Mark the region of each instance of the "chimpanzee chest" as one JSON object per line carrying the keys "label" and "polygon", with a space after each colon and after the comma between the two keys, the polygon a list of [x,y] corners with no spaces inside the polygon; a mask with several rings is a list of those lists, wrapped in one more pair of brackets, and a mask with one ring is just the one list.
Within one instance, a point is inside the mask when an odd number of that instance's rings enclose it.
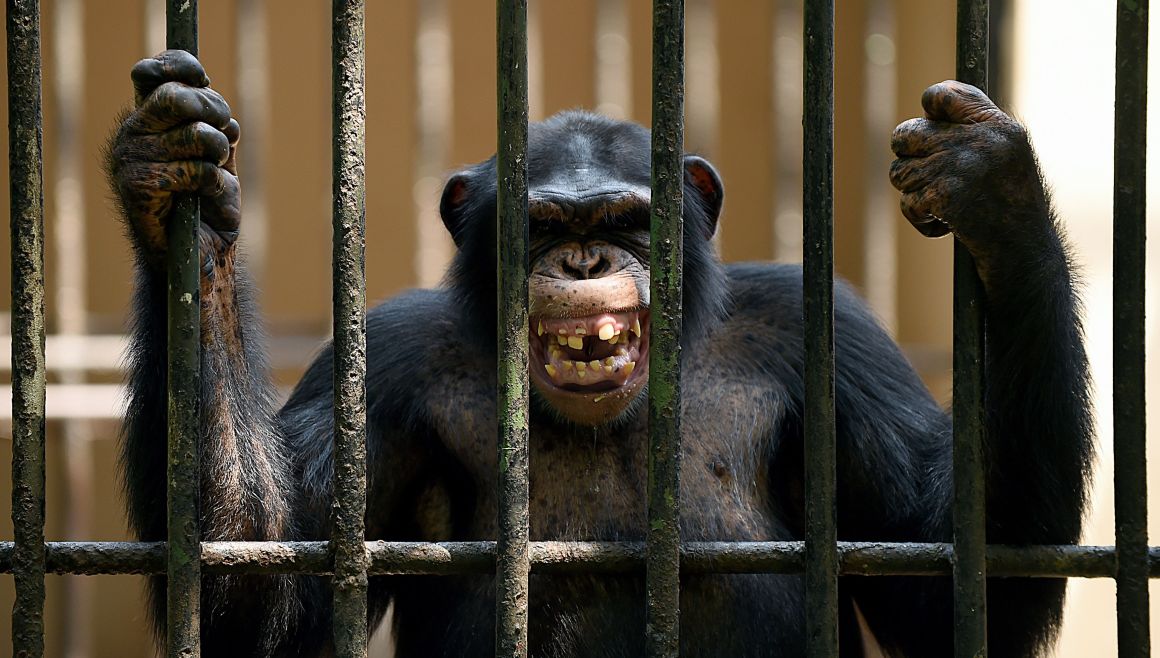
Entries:
{"label": "chimpanzee chest", "polygon": [[[727,391],[716,388],[712,395],[687,395],[682,418],[681,513],[683,538],[687,541],[785,539],[775,515],[768,478],[778,420],[774,405],[757,403],[760,392],[739,384]],[[529,519],[531,540],[620,541],[644,540],[647,526],[647,413],[642,410],[634,421],[618,429],[568,428],[533,422],[529,442]],[[494,468],[471,469],[476,488],[473,514],[461,516],[471,519],[469,531],[455,534],[474,539],[496,538],[497,483]],[[494,464],[494,460],[478,460],[478,464]]]}

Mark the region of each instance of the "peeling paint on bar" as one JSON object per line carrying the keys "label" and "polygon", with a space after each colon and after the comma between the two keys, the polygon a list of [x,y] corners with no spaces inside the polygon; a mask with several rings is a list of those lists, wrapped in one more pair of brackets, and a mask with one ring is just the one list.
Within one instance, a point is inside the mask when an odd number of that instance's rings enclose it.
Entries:
{"label": "peeling paint on bar", "polygon": [[651,305],[649,388],[648,511],[646,589],[646,653],[649,658],[676,658],[679,650],[679,581],[680,539],[679,531],[680,411],[680,344],[682,325],[683,228],[682,209],[683,198],[684,0],[653,0],[652,91],[652,162],[650,283]]}
{"label": "peeling paint on bar", "polygon": [[819,658],[838,655],[838,555],[837,550],[835,385],[833,307],[833,210],[834,0],[806,0],[804,11],[803,215],[803,290],[805,366],[805,440],[806,596],[807,655]]}
{"label": "peeling paint on bar", "polygon": [[1150,656],[1148,567],[1145,373],[1146,112],[1148,33],[1148,0],[1120,0],[1117,13],[1113,217],[1113,379],[1114,471],[1116,545],[1118,550],[1117,589],[1118,654],[1121,658]]}
{"label": "peeling paint on bar", "polygon": [[333,252],[334,458],[332,518],[334,641],[336,658],[364,658],[367,654],[367,556],[365,548],[366,466],[366,373],[365,192],[365,18],[363,0],[334,0],[332,7],[332,82]]}
{"label": "peeling paint on bar", "polygon": [[[171,658],[200,656],[200,563],[198,559],[199,513],[200,303],[198,232],[200,220],[198,199],[192,195],[178,199],[167,227],[168,253],[168,403],[168,484],[167,655]],[[166,6],[166,47],[198,54],[198,5],[196,0],[168,0]]]}
{"label": "peeling paint on bar", "polygon": [[528,582],[529,564],[528,473],[529,391],[528,368],[528,266],[529,257],[527,141],[528,137],[527,0],[497,0],[497,295],[497,344],[498,364],[497,379],[499,536],[496,565],[496,656],[522,658],[528,655]]}
{"label": "peeling paint on bar", "polygon": [[41,79],[39,2],[35,0],[9,0],[7,7],[7,54],[10,168],[9,172],[12,288],[12,466],[12,516],[15,541],[10,560],[14,568],[16,597],[12,612],[12,655],[22,658],[40,658],[44,651],[45,550],[44,546],[45,434],[44,240]]}
{"label": "peeling paint on bar", "polygon": [[[986,655],[986,534],[983,448],[985,429],[984,342],[985,320],[983,306],[983,288],[972,258],[963,244],[956,242],[954,246],[953,357],[953,475],[954,485],[953,518],[955,553],[954,568],[954,633],[956,658],[974,658]],[[957,39],[956,78],[987,91],[989,0],[959,0],[957,10]]]}

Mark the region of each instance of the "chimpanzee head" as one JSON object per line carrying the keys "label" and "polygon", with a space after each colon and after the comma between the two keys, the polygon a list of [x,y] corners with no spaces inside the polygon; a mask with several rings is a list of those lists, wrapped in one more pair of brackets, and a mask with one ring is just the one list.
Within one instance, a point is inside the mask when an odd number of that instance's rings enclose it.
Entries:
{"label": "chimpanzee head", "polygon": [[[648,378],[650,310],[650,134],[640,126],[574,110],[530,126],[528,154],[530,249],[529,309],[530,321],[530,375],[535,395],[561,418],[581,425],[601,425],[623,419],[643,400]],[[494,158],[455,174],[445,186],[440,212],[459,249],[448,279],[473,316],[488,324],[486,333],[494,342],[496,173]],[[722,271],[709,242],[715,232],[723,197],[721,181],[712,166],[699,156],[684,157],[685,180],[684,201],[684,343],[705,333],[721,315],[725,297]]]}

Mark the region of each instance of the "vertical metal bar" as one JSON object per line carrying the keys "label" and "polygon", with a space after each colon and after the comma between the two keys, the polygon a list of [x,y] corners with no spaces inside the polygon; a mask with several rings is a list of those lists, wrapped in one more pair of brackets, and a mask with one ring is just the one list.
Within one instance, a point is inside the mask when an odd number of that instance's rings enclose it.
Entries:
{"label": "vertical metal bar", "polygon": [[12,356],[13,468],[12,513],[15,541],[13,563],[16,596],[12,620],[13,655],[20,658],[37,658],[44,653],[45,548],[44,539],[45,464],[44,248],[41,81],[39,2],[35,0],[8,0],[7,5],[7,71],[8,75],[10,220],[12,267]]}
{"label": "vertical metal bar", "polygon": [[336,658],[354,658],[367,656],[367,568],[369,561],[365,545],[366,468],[365,459],[366,434],[365,249],[365,9],[363,0],[334,0],[332,7],[333,248],[334,420],[333,528],[332,545],[334,554],[333,599],[334,614],[333,631]]}
{"label": "vertical metal bar", "polygon": [[[985,390],[984,383],[985,341],[984,292],[972,257],[961,243],[954,244],[953,407],[953,436],[954,620],[956,656],[962,658],[986,655],[985,487],[982,450],[985,428]],[[987,91],[989,0],[959,0],[957,8],[957,41],[956,74],[958,79]]]}
{"label": "vertical metal bar", "polygon": [[683,233],[684,4],[682,0],[654,0],[653,6],[651,200],[651,304],[649,383],[648,525],[646,568],[646,654],[651,658],[677,658],[679,650],[679,556],[680,550],[679,501],[681,381],[680,344],[682,327]]}
{"label": "vertical metal bar", "polygon": [[807,0],[804,11],[803,232],[803,292],[805,365],[807,626],[808,656],[838,656],[838,573],[836,495],[836,436],[834,374],[833,284],[833,216],[834,0]]}
{"label": "vertical metal bar", "polygon": [[498,427],[499,529],[496,564],[496,656],[526,658],[527,652],[529,548],[528,509],[528,350],[529,346],[528,283],[529,240],[527,187],[528,91],[527,56],[527,0],[497,0],[497,185],[497,277]]}
{"label": "vertical metal bar", "polygon": [[1116,523],[1118,652],[1121,657],[1150,656],[1148,569],[1145,368],[1146,111],[1148,34],[1148,0],[1119,0],[1117,16],[1113,211],[1114,223],[1113,264],[1113,391],[1115,519]]}
{"label": "vertical metal bar", "polygon": [[[200,349],[200,268],[197,237],[200,220],[198,199],[194,196],[178,198],[167,228],[168,252],[168,329],[168,403],[167,521],[168,533],[167,589],[167,655],[171,658],[200,656],[199,445]],[[196,0],[166,0],[166,42],[168,48],[185,50],[195,55],[198,51],[198,5]]]}

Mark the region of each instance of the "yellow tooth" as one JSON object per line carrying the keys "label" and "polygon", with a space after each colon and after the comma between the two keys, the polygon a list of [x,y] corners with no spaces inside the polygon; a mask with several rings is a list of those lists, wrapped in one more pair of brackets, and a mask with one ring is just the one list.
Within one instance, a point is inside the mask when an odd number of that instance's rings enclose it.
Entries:
{"label": "yellow tooth", "polygon": [[542,336],[544,333],[544,328],[542,322],[543,321],[538,321],[537,334],[538,336]]}
{"label": "yellow tooth", "polygon": [[642,332],[640,323],[639,318],[634,318],[632,330],[639,338],[642,334]]}
{"label": "yellow tooth", "polygon": [[575,363],[577,371],[581,372],[585,370],[587,368],[587,364],[585,362],[581,361],[576,361]]}
{"label": "yellow tooth", "polygon": [[578,371],[576,376],[580,379],[585,379],[586,375],[586,372],[582,371]]}
{"label": "yellow tooth", "polygon": [[589,364],[589,365],[594,371],[598,371],[601,365],[599,360],[592,360]]}
{"label": "yellow tooth", "polygon": [[583,339],[579,336],[569,336],[567,339],[567,343],[570,348],[580,350],[578,349],[583,349]]}
{"label": "yellow tooth", "polygon": [[553,365],[549,364],[545,364],[545,368],[547,372],[551,377],[555,378],[557,375],[557,369]]}
{"label": "yellow tooth", "polygon": [[560,346],[567,345],[568,343],[568,337],[563,335],[558,335],[557,338],[558,343]]}
{"label": "yellow tooth", "polygon": [[583,327],[577,327],[575,330],[575,334],[579,336],[587,335],[586,334],[586,329]]}
{"label": "yellow tooth", "polygon": [[606,365],[605,367],[604,365],[604,369],[607,374],[612,374],[614,368],[610,365]]}
{"label": "yellow tooth", "polygon": [[614,358],[610,356],[611,357],[607,357],[604,361],[604,365],[608,366],[612,366],[614,363]]}
{"label": "yellow tooth", "polygon": [[558,334],[563,335],[567,335],[567,331],[565,328],[561,328],[559,329],[558,330]]}
{"label": "yellow tooth", "polygon": [[634,369],[635,369],[636,363],[635,361],[630,361],[624,366],[623,370],[625,377],[630,376]]}
{"label": "yellow tooth", "polygon": [[604,324],[600,326],[598,333],[599,339],[604,341],[608,341],[614,337],[615,333],[615,327],[611,324]]}
{"label": "yellow tooth", "polygon": [[575,362],[566,359],[563,363],[564,370],[569,372],[575,370]]}

